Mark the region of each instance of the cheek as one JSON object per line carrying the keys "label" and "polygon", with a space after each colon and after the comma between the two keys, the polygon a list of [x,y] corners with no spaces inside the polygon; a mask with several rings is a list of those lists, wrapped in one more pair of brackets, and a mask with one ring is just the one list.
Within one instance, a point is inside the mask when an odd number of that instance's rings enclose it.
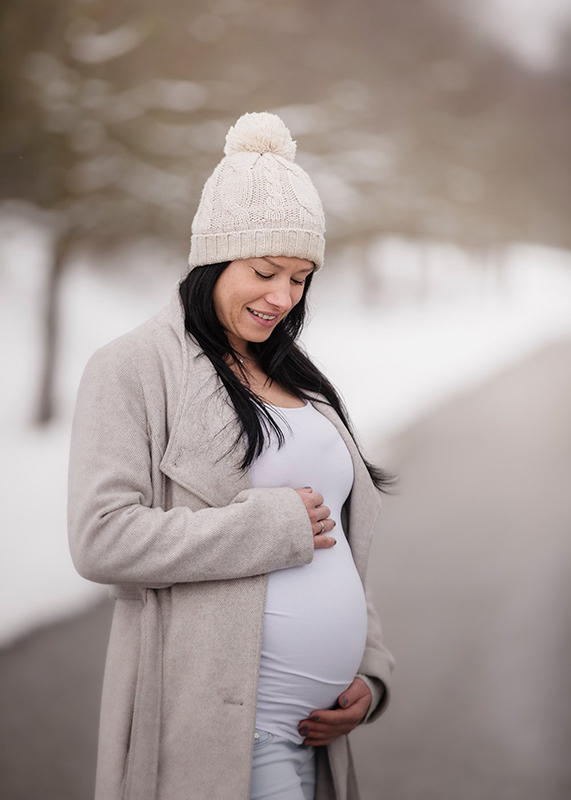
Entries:
{"label": "cheek", "polygon": [[223,312],[223,306],[216,292],[215,292],[212,299],[214,311],[219,321],[222,321],[224,315]]}
{"label": "cheek", "polygon": [[231,287],[224,282],[220,282],[215,288],[213,295],[213,303],[215,312],[219,319],[227,319],[231,316],[234,303],[233,293]]}
{"label": "cheek", "polygon": [[249,318],[248,313],[245,308],[246,303],[240,294],[229,294],[223,298],[223,301],[219,303],[218,309],[215,307],[219,320],[221,320],[225,326],[233,328],[242,324]]}

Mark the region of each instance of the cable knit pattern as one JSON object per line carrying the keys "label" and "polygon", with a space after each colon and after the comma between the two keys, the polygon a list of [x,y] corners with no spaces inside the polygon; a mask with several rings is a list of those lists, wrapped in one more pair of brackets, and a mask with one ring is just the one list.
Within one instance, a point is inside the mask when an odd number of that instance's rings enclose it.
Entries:
{"label": "cable knit pattern", "polygon": [[291,256],[313,261],[317,270],[323,265],[325,220],[319,196],[309,177],[301,167],[294,162],[295,145],[287,128],[279,117],[270,113],[244,114],[228,132],[225,155],[205,184],[197,211],[193,221],[189,262],[190,267],[244,258],[268,256]]}
{"label": "cable knit pattern", "polygon": [[230,162],[226,167],[224,179],[219,172],[216,190],[220,205],[220,209],[214,206],[211,220],[216,212],[222,211],[219,219],[215,221],[218,227],[226,227],[230,230],[242,229],[248,226],[249,220],[248,210],[252,203],[253,191],[253,178],[251,170],[240,170],[238,166]]}
{"label": "cable knit pattern", "polygon": [[[306,181],[299,179],[299,175],[287,166],[286,171],[287,179],[296,199],[300,206],[300,221],[304,226],[315,225],[320,225],[325,227],[325,222],[322,208],[315,198],[316,192],[314,186]],[[314,220],[317,215],[318,219]]]}
{"label": "cable knit pattern", "polygon": [[261,161],[263,165],[263,176],[266,182],[267,198],[267,205],[265,215],[265,219],[273,223],[283,221],[285,211],[284,204],[284,196],[282,187],[280,183],[280,172],[276,163],[276,159],[270,156],[261,156]]}

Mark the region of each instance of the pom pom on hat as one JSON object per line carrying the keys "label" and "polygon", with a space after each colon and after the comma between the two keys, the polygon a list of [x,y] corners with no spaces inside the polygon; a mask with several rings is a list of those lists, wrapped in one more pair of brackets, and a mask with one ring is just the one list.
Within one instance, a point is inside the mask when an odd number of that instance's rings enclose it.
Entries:
{"label": "pom pom on hat", "polygon": [[256,113],[245,113],[238,119],[235,125],[230,128],[226,137],[226,144],[224,150],[225,156],[231,156],[242,152],[271,153],[293,162],[295,158],[296,146],[287,127],[277,115],[266,112]]}

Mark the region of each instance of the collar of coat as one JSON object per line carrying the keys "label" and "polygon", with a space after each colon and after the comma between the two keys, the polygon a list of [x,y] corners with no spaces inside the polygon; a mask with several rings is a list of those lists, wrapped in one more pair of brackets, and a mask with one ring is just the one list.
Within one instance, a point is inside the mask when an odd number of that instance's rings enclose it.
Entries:
{"label": "collar of coat", "polygon": [[[241,490],[251,488],[249,472],[241,470],[239,466],[244,454],[243,444],[231,450],[238,433],[238,425],[232,403],[211,362],[187,331],[184,324],[184,308],[179,292],[180,280],[176,285],[169,303],[156,317],[156,322],[173,327],[180,342],[182,353],[182,372],[181,387],[168,444],[160,465],[163,473],[199,497],[210,506],[224,506],[229,504]],[[335,425],[346,445],[352,458],[354,470],[354,483],[350,498],[351,523],[355,523],[355,509],[367,509],[375,519],[380,508],[381,498],[371,479],[352,437],[335,411],[327,403],[324,397],[316,393],[308,392],[313,406]]]}

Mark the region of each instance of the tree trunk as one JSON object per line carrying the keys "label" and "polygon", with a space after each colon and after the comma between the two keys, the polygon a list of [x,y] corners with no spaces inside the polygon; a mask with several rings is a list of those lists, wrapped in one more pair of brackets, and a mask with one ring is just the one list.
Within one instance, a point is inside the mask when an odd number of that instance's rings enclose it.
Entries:
{"label": "tree trunk", "polygon": [[54,416],[54,394],[57,356],[59,316],[59,293],[60,283],[66,263],[69,246],[69,239],[65,236],[59,236],[54,245],[52,262],[49,270],[43,314],[43,338],[40,345],[43,354],[40,364],[40,376],[37,409],[32,420],[34,425],[44,425],[50,422]]}
{"label": "tree trunk", "polygon": [[364,307],[369,307],[378,306],[380,301],[382,292],[381,277],[377,265],[377,260],[378,256],[374,247],[375,239],[365,239],[360,245],[360,264],[362,280],[362,303]]}

